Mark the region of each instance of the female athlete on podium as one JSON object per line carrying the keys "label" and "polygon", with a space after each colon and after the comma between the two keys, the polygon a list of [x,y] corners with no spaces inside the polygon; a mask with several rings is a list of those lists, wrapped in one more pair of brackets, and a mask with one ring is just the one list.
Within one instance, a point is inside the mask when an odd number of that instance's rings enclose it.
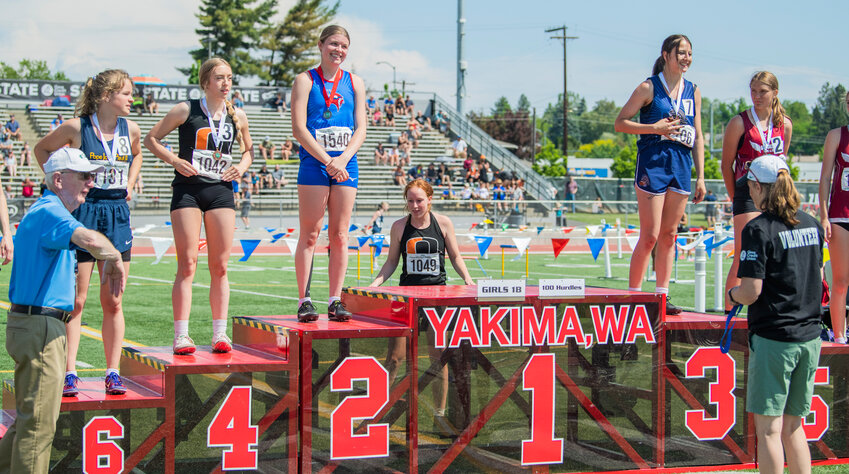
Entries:
{"label": "female athlete on podium", "polygon": [[314,321],[319,317],[310,297],[310,285],[313,258],[325,211],[328,211],[328,235],[330,251],[328,318],[335,321],[348,321],[352,314],[341,305],[341,292],[348,264],[348,230],[358,185],[358,167],[356,154],[365,139],[367,126],[365,87],[361,78],[340,68],[347,55],[350,39],[348,32],[340,26],[330,25],[322,31],[318,44],[321,61],[318,67],[302,73],[296,77],[292,91],[292,133],[300,145],[300,164],[297,182],[298,186],[300,234],[295,254],[295,266],[299,297],[298,320],[302,322]]}
{"label": "female athlete on podium", "polygon": [[[466,286],[474,284],[460,253],[453,224],[449,217],[431,212],[433,192],[431,185],[419,177],[405,186],[404,194],[409,215],[394,222],[390,232],[390,246],[387,260],[370,286],[379,286],[389,279],[394,272],[400,259],[402,263],[400,286],[446,285],[446,280],[445,259],[446,252],[455,270],[462,278]],[[434,414],[436,425],[446,432],[444,420],[448,390],[448,367],[443,364],[432,385],[435,406]],[[390,384],[395,380],[399,362],[406,357],[405,338],[391,338],[387,359]],[[434,348],[434,333],[432,328],[428,327],[429,354],[432,366],[440,362],[442,350]],[[420,328],[427,322],[420,314]]]}
{"label": "female athlete on podium", "polygon": [[[656,244],[656,292],[667,295],[666,314],[678,314],[682,309],[668,302],[668,287],[672,267],[677,227],[686,208],[688,197],[693,194],[693,203],[699,203],[705,195],[704,172],[704,142],[701,127],[701,96],[699,88],[682,77],[692,64],[692,44],[686,36],[678,34],[667,37],[662,44],[661,56],[655,62],[651,76],[637,87],[615,120],[615,131],[639,135],[635,183],[640,223],[639,239],[632,257],[629,275],[629,290],[639,291],[653,250]],[[691,185],[691,170],[695,161],[697,179],[694,191]],[[631,120],[639,111],[639,123]]]}

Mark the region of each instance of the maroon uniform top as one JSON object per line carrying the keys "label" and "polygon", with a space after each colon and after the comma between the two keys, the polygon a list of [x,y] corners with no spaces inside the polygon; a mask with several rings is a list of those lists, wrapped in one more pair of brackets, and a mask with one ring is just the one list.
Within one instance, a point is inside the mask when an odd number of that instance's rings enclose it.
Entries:
{"label": "maroon uniform top", "polygon": [[834,162],[834,170],[832,179],[828,213],[829,222],[849,222],[849,127],[842,127],[840,130],[840,138],[838,147],[835,153]]}
{"label": "maroon uniform top", "polygon": [[[784,127],[775,127],[771,122],[772,132],[770,142],[772,149],[770,153],[765,150],[764,145],[766,138],[752,121],[749,117],[748,110],[740,113],[744,126],[744,132],[738,144],[737,154],[734,165],[735,177],[735,181],[745,176],[748,170],[749,163],[756,158],[766,154],[783,155],[785,151]],[[787,116],[783,120],[788,120]]]}

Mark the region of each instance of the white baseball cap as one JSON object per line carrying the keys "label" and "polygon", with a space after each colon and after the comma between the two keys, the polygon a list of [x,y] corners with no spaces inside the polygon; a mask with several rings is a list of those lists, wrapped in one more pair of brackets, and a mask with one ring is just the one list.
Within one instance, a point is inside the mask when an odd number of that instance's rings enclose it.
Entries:
{"label": "white baseball cap", "polygon": [[787,170],[789,173],[789,168],[784,158],[776,155],[764,155],[757,158],[750,163],[746,179],[766,184],[773,183],[777,180],[778,175],[781,170]]}
{"label": "white baseball cap", "polygon": [[103,170],[103,166],[94,164],[90,162],[82,151],[76,148],[64,147],[52,153],[45,164],[44,169],[45,173],[49,173],[67,170],[81,172],[93,172]]}

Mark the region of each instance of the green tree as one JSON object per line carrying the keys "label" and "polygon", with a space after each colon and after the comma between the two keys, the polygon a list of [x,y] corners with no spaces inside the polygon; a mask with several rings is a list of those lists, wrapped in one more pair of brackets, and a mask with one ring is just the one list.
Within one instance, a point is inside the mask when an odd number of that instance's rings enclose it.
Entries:
{"label": "green tree", "polygon": [[23,59],[19,61],[17,69],[12,66],[0,61],[0,78],[9,79],[44,80],[61,80],[66,81],[70,80],[61,70],[52,74],[45,60]]}
{"label": "green tree", "polygon": [[[578,119],[587,111],[586,100],[573,92],[569,92],[569,106],[568,125],[569,141],[568,148],[573,150],[578,148],[583,143],[582,138],[581,122]],[[542,120],[547,124],[547,138],[549,139],[562,149],[563,131],[563,96],[560,94],[556,103],[549,104],[544,112]]]}
{"label": "green tree", "polygon": [[517,102],[516,109],[518,111],[528,111],[532,108],[529,100],[525,94],[521,94]]}
{"label": "green tree", "polygon": [[580,136],[582,143],[592,143],[599,139],[604,132],[614,133],[614,122],[620,110],[613,101],[604,99],[597,101],[592,110],[582,114],[576,119],[580,124],[581,135]]}
{"label": "green tree", "polygon": [[789,101],[782,101],[782,105],[785,109],[786,114],[790,117],[792,124],[792,135],[789,150],[789,156],[796,155],[809,155],[818,153],[822,147],[824,140],[819,140],[813,136],[812,126],[813,126],[811,114],[804,102],[787,100]]}
{"label": "green tree", "polygon": [[323,0],[300,0],[288,11],[284,20],[274,25],[263,33],[259,47],[268,54],[262,59],[262,70],[259,75],[265,85],[291,86],[296,76],[317,63],[317,46],[322,26],[331,22],[336,15],[339,5],[338,1],[331,5],[326,5]]}
{"label": "green tree", "polygon": [[512,112],[512,109],[506,97],[503,96],[496,100],[495,104],[491,111],[491,116],[497,117],[504,114],[508,112]]}
{"label": "green tree", "polygon": [[[228,61],[232,66],[234,83],[238,84],[240,78],[254,76],[261,72],[261,62],[250,54],[259,46],[260,37],[270,28],[269,18],[276,13],[277,0],[206,0],[202,0],[197,14],[201,27],[195,30],[199,38],[200,47],[189,52],[195,62],[207,59],[209,52]],[[191,67],[178,69],[188,77],[191,72]]]}
{"label": "green tree", "polygon": [[636,138],[631,136],[628,140],[628,145],[622,149],[614,159],[611,169],[614,178],[633,178],[636,170],[636,161],[637,153]]}
{"label": "green tree", "polygon": [[618,156],[623,147],[612,139],[599,139],[590,144],[581,145],[576,153],[576,157],[597,158],[613,158]]}
{"label": "green tree", "polygon": [[539,174],[544,176],[559,177],[566,175],[567,167],[567,159],[562,155],[562,151],[552,142],[547,142],[536,156],[533,166],[533,170]]}
{"label": "green tree", "polygon": [[812,131],[815,139],[819,139],[820,143],[824,142],[826,134],[832,129],[845,125],[847,121],[845,100],[846,98],[846,89],[841,85],[832,86],[826,82],[821,89],[815,106],[812,112]]}
{"label": "green tree", "polygon": [[[707,157],[704,160],[704,171],[705,179],[722,179],[722,175],[720,165],[720,159]],[[697,178],[695,165],[692,169],[691,176],[693,179]]]}

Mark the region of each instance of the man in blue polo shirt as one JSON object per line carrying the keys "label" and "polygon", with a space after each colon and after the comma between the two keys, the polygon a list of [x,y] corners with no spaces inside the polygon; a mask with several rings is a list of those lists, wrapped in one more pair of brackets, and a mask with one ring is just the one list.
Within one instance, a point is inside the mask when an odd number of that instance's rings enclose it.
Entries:
{"label": "man in blue polo shirt", "polygon": [[14,114],[10,114],[10,119],[6,122],[5,127],[11,139],[16,140],[21,140],[22,134],[20,127],[20,123],[17,122]]}
{"label": "man in blue polo shirt", "polygon": [[75,253],[68,249],[71,242],[85,249],[98,259],[105,261],[103,284],[108,284],[112,292],[118,294],[123,290],[126,276],[120,254],[104,235],[85,228],[70,213],[82,203],[94,183],[92,173],[104,168],[90,163],[79,149],[62,148],[51,155],[44,166],[47,188],[42,197],[33,204],[19,225],[15,240],[14,258],[9,293],[11,307],[7,317],[6,347],[15,364],[16,420],[0,442],[0,473],[11,472],[47,473],[49,468],[51,448],[60,409],[66,354],[66,340],[65,323],[74,307],[75,289],[74,267],[76,262]]}

